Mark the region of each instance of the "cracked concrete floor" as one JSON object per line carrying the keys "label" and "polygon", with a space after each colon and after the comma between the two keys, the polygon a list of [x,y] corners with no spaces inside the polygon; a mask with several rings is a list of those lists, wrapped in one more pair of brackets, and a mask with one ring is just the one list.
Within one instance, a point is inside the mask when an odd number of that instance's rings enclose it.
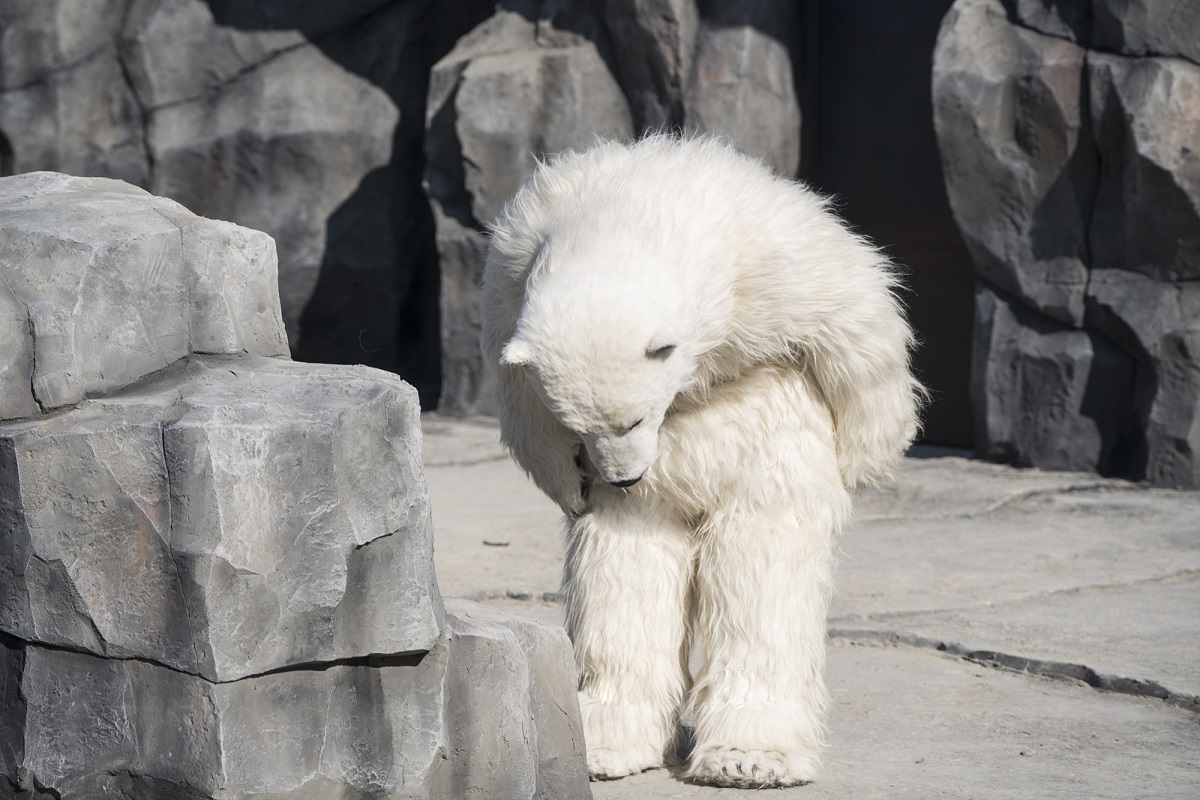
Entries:
{"label": "cracked concrete floor", "polygon": [[[833,696],[830,745],[823,776],[811,785],[772,792],[778,798],[1189,798],[1200,794],[1200,494],[1155,490],[1079,474],[1017,470],[924,450],[933,457],[907,459],[893,482],[856,499],[856,523],[842,536],[827,677]],[[490,420],[453,421],[430,415],[425,418],[426,477],[432,496],[438,578],[445,595],[473,598],[513,613],[561,625],[561,608],[555,601],[562,564],[559,512],[504,455]],[[684,784],[665,769],[617,781],[591,784],[597,799],[740,797],[744,792]]]}

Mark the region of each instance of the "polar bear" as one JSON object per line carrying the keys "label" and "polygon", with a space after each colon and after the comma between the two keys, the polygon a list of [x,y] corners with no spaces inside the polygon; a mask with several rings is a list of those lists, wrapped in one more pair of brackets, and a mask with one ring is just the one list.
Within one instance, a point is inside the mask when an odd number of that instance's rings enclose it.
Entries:
{"label": "polar bear", "polygon": [[[827,694],[822,676],[835,535],[851,511],[850,493],[887,475],[915,436],[922,389],[908,369],[913,337],[896,296],[896,275],[882,254],[832,215],[827,201],[715,139],[654,135],[632,144],[601,142],[585,152],[568,152],[540,165],[495,222],[483,279],[483,349],[499,380],[501,437],[519,464],[568,516],[563,598],[577,663],[589,769],[593,778],[610,779],[661,766],[674,745],[682,709],[690,708],[695,733],[686,776],[699,782],[742,787],[784,786],[811,781],[818,767]],[[693,640],[702,647],[705,662],[692,680],[687,660]]]}

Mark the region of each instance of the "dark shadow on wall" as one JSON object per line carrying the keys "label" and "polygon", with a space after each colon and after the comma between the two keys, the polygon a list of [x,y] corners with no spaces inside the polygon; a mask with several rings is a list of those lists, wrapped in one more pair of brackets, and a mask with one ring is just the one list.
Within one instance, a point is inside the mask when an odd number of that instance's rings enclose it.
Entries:
{"label": "dark shadow on wall", "polygon": [[932,118],[931,75],[934,40],[952,0],[802,0],[806,65],[801,93],[803,120],[800,176],[822,192],[837,195],[840,213],[857,229],[871,238],[904,268],[907,291],[902,297],[919,342],[914,361],[919,376],[932,393],[922,434],[924,443],[965,447],[973,445],[975,428],[969,389],[975,277],[970,258],[950,210]]}
{"label": "dark shadow on wall", "polygon": [[7,177],[14,174],[14,152],[10,141],[3,131],[0,131],[0,177]]}
{"label": "dark shadow on wall", "polygon": [[479,8],[490,14],[491,4],[455,3],[457,13],[451,19],[436,0],[256,0],[206,0],[217,24],[247,31],[298,30],[331,61],[383,90],[399,111],[389,162],[364,176],[355,190],[326,220],[326,245],[312,293],[300,316],[301,335],[292,355],[299,360],[333,363],[359,363],[394,371],[418,389],[423,409],[437,407],[441,379],[438,264],[431,211],[422,188],[425,104],[430,67],[461,34],[478,22]]}

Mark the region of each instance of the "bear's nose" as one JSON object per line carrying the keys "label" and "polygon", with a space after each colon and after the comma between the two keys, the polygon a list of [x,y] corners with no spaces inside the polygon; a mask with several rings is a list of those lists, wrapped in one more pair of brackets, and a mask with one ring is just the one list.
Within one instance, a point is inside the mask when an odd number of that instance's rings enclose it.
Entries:
{"label": "bear's nose", "polygon": [[639,476],[634,478],[622,481],[618,481],[612,482],[612,485],[619,488],[627,488],[636,484],[640,481],[642,476]]}

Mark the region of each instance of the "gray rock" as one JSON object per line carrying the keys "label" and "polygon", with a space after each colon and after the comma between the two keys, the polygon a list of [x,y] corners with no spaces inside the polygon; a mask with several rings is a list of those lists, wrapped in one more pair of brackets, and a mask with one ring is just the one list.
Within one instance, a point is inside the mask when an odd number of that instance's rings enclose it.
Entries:
{"label": "gray rock", "polygon": [[[1094,270],[1088,289],[1089,320],[1139,359],[1139,379],[1134,388],[1135,419],[1144,438],[1144,452],[1138,453],[1137,465],[1145,471],[1139,476],[1158,485],[1200,489],[1200,310],[1200,285],[1193,281],[1173,283],[1153,280],[1137,273],[1114,270]],[[1113,389],[1100,385],[1100,391],[1109,392]]]}
{"label": "gray rock", "polygon": [[[427,111],[425,186],[434,209],[439,254],[442,265],[442,410],[453,414],[487,413],[495,410],[491,380],[483,365],[478,342],[478,287],[487,245],[482,227],[492,221],[536,164],[536,160],[566,149],[587,146],[597,136],[627,140],[633,135],[629,106],[594,42],[574,32],[560,15],[576,8],[548,3],[520,12],[504,8],[464,37],[453,50],[432,68]],[[590,20],[572,22],[576,28]]]}
{"label": "gray rock", "polygon": [[[377,658],[318,669],[293,669],[219,684],[140,661],[104,658],[0,640],[0,766],[11,790],[45,789],[66,800],[119,794],[134,798],[368,798],[417,798],[486,797],[548,800],[590,798],[568,641],[562,631],[463,606],[461,618],[452,615],[438,644],[424,656]],[[553,678],[530,685],[530,676]]]}
{"label": "gray rock", "polygon": [[0,0],[0,171],[50,170],[119,178],[172,198],[203,215],[266,231],[279,241],[282,310],[297,358],[363,364],[403,371],[426,396],[437,393],[436,258],[429,207],[421,188],[423,120],[431,53],[431,2],[362,0],[344,3],[200,0],[98,0],[84,9],[62,0]]}
{"label": "gray rock", "polygon": [[1099,49],[1108,49],[1127,54],[1141,55],[1179,56],[1200,64],[1200,6],[1190,2],[1163,2],[1159,0],[1092,0],[1093,30],[1091,45]]}
{"label": "gray rock", "polygon": [[1003,0],[1012,18],[1022,24],[1047,34],[1069,38],[1093,48],[1131,55],[1176,56],[1200,63],[1200,6],[1187,2],[1168,3],[1158,0]]}
{"label": "gray rock", "polygon": [[695,0],[609,0],[604,5],[604,19],[610,32],[619,81],[628,100],[636,132],[676,127],[684,122],[684,96],[691,73],[699,16]]}
{"label": "gray rock", "polygon": [[73,178],[52,173],[34,173],[0,180],[0,210],[5,222],[0,234],[0,302],[16,314],[7,318],[0,374],[15,376],[0,387],[0,418],[17,418],[34,412],[33,401],[45,411],[78,402],[91,393],[111,391],[134,382],[194,352],[285,355],[287,347],[278,309],[274,247],[268,236],[229,224],[200,219],[175,203],[113,180]]}
{"label": "gray rock", "polygon": [[[1017,0],[959,0],[945,19],[935,52],[933,88],[935,119],[952,208],[980,277],[972,383],[979,453],[1023,465],[1090,470],[1172,486],[1200,487],[1200,363],[1196,357],[1198,307],[1193,285],[1200,274],[1200,67],[1184,58],[1132,57],[1145,52],[1178,52],[1179,33],[1196,26],[1191,8],[1169,11],[1164,4],[1096,2],[1089,5]],[[1119,49],[1124,56],[1085,48]]]}
{"label": "gray rock", "polygon": [[[217,26],[212,7],[221,4],[188,0],[132,0],[120,33],[120,42],[128,64],[129,79],[142,107],[149,113],[166,105],[198,100],[208,94],[217,93],[240,76],[285,51],[308,44],[305,35],[290,25],[281,30],[260,30],[227,24]],[[260,5],[256,2],[241,4],[248,9]]]}
{"label": "gray rock", "polygon": [[570,644],[563,634],[466,608],[447,621],[433,570],[430,508],[422,466],[417,392],[394,375],[367,368],[301,364],[282,358],[287,348],[275,288],[274,243],[264,234],[197,217],[176,204],[119,181],[34,173],[0,181],[0,357],[0,543],[0,796],[177,800],[252,798],[589,798]]}
{"label": "gray rock", "polygon": [[487,236],[475,228],[464,226],[456,220],[445,217],[438,213],[438,248],[441,270],[442,367],[443,383],[439,406],[443,413],[456,416],[479,414],[494,415],[498,413],[498,397],[495,374],[484,363],[479,344],[482,325],[479,292],[488,245]]}
{"label": "gray rock", "polygon": [[798,23],[799,6],[770,0],[730,3],[720,0],[700,0],[702,22],[696,37],[691,79],[686,98],[686,126],[690,129],[729,137],[742,152],[761,158],[783,176],[794,177],[799,169],[801,112],[793,78],[793,67],[789,51]]}
{"label": "gray rock", "polygon": [[1137,370],[1134,360],[1100,333],[1073,329],[1031,311],[1016,300],[980,282],[976,294],[976,321],[971,389],[976,409],[976,450],[982,457],[1028,466],[1067,470],[1098,470],[1112,475],[1130,471],[1136,445],[1132,438],[1133,390]]}
{"label": "gray rock", "polygon": [[222,681],[298,664],[429,650],[441,629],[441,604],[432,570],[429,507],[420,464],[420,433],[415,392],[393,376],[360,368],[304,365],[279,360],[195,358],[138,388],[86,403],[67,413],[0,427],[0,511],[10,532],[0,549],[0,630],[22,640],[122,658],[135,657]]}
{"label": "gray rock", "polygon": [[1090,41],[1093,0],[1001,0],[1010,20],[1016,23],[1047,35],[1066,38],[1083,43]]}
{"label": "gray rock", "polygon": [[945,17],[934,54],[933,77],[934,119],[951,207],[978,274],[1054,319],[1076,325],[1082,324],[1087,276],[1089,212],[1096,182],[1097,157],[1080,110],[1085,51],[1072,43],[1009,25],[998,0],[959,0]]}
{"label": "gray rock", "polygon": [[455,128],[464,163],[465,187],[471,198],[471,212],[476,221],[487,224],[494,220],[507,201],[536,166],[536,159],[572,148],[586,147],[597,136],[616,139],[629,138],[632,132],[628,106],[594,46],[587,44],[566,47],[542,48],[474,57],[464,68],[455,94]]}
{"label": "gray rock", "polygon": [[[534,797],[543,800],[591,797],[586,776],[582,721],[575,698],[578,686],[571,644],[561,626],[543,624],[493,610],[482,605],[459,599],[447,600],[448,621],[451,632],[451,662],[462,676],[473,674],[467,654],[468,644],[473,651],[470,657],[480,667],[473,675],[491,677],[497,661],[490,651],[510,637],[518,644],[527,665],[525,684],[516,681],[517,705],[509,712],[515,720],[523,712],[528,721],[529,736],[535,748],[536,762],[533,767],[537,782],[534,792],[497,793],[493,796]],[[479,697],[472,714],[478,715],[499,691],[474,681],[463,684],[463,689]],[[469,716],[463,733],[495,735],[490,726],[480,726],[477,716]],[[487,774],[481,766],[475,779],[483,789]],[[489,752],[489,748],[479,741],[470,748],[476,752]],[[511,729],[512,725],[497,725],[497,730]],[[514,790],[524,779],[514,780]]]}
{"label": "gray rock", "polygon": [[1090,228],[1092,268],[1132,270],[1160,280],[1200,280],[1200,66],[1177,59],[1147,58],[1134,59],[1093,53],[1088,56],[1089,105],[1102,168]]}
{"label": "gray rock", "polygon": [[[44,4],[34,4],[38,10],[23,16],[24,8],[16,11],[12,25],[0,21],[0,129],[12,148],[11,163],[4,166],[16,173],[47,169],[79,175],[105,175],[141,186],[149,186],[150,175],[142,117],[134,94],[124,79],[122,61],[115,43],[95,40],[107,27],[99,23],[89,31],[60,28],[62,18],[76,16],[75,4],[66,12],[67,3],[51,0]],[[93,11],[105,12],[112,2],[90,3],[79,22],[88,27]],[[15,11],[0,5],[0,18]],[[47,11],[55,15],[54,21],[42,17]]]}
{"label": "gray rock", "polygon": [[113,34],[119,29],[128,0],[98,0],[79,7],[68,0],[1,0],[0,5],[0,88],[9,90],[43,81],[54,73],[73,69],[110,44]]}
{"label": "gray rock", "polygon": [[[149,111],[148,141],[155,168],[153,191],[173,198],[202,215],[224,218],[272,235],[279,246],[281,294],[289,336],[302,341],[301,314],[312,296],[329,250],[328,221],[369,173],[388,164],[399,113],[386,92],[335,65],[313,45],[291,48],[243,73],[216,93]],[[380,270],[379,258],[395,257],[390,245],[359,265],[362,270]],[[228,165],[227,169],[212,169],[214,164]]]}

